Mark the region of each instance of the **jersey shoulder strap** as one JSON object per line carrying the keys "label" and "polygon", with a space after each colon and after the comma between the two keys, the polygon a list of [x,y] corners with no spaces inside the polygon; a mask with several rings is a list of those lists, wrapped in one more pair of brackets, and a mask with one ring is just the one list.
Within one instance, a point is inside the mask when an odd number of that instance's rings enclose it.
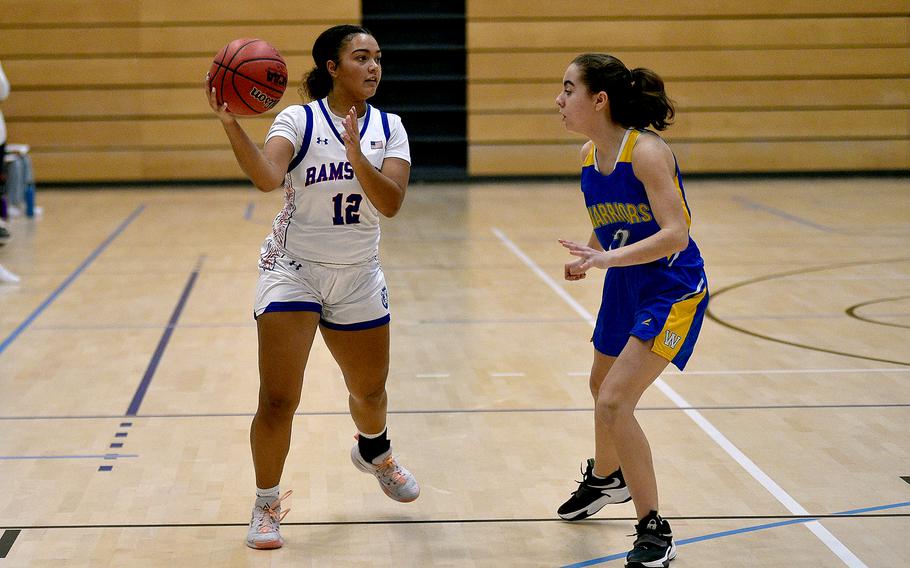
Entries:
{"label": "jersey shoulder strap", "polygon": [[390,129],[388,117],[387,112],[380,110],[381,121],[384,135],[385,137],[385,141],[388,142],[390,135]]}
{"label": "jersey shoulder strap", "polygon": [[306,154],[312,137],[313,125],[313,112],[308,104],[303,106],[306,117],[306,125],[303,138],[300,149],[297,154],[288,166],[288,173],[294,170],[304,158]]}

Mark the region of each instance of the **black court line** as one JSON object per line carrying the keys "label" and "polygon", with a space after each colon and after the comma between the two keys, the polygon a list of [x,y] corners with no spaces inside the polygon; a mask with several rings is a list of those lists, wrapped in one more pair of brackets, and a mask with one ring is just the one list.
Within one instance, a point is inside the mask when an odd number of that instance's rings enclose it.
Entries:
{"label": "black court line", "polygon": [[0,558],[5,558],[22,530],[11,529],[9,530],[5,530],[0,538]]}
{"label": "black court line", "polygon": [[126,412],[125,416],[135,416],[137,413],[153,377],[158,365],[169,342],[171,336],[197,278],[205,256],[199,258],[187,282],[149,364]]}
{"label": "black court line", "polygon": [[826,232],[839,232],[838,230],[828,226],[819,224],[805,218],[795,215],[783,210],[763,204],[741,196],[734,196],[733,200],[739,202],[747,208],[759,210],[770,214],[799,224],[811,228]]}
{"label": "black court line", "polygon": [[[684,407],[666,406],[638,407],[635,411],[677,411],[696,410],[700,411],[749,410],[814,410],[837,409],[868,409],[873,410],[910,408],[910,402],[906,403],[848,404],[784,405],[741,405],[689,406]],[[435,409],[389,410],[388,414],[400,415],[441,414],[483,414],[585,412],[593,412],[593,407],[575,407],[570,408],[452,409]],[[0,416],[0,421],[74,420],[104,420],[122,418],[124,415],[60,415],[38,416]],[[135,414],[135,418],[171,418],[175,419],[198,418],[254,417],[255,412],[226,412],[224,413],[197,413]],[[349,416],[349,409],[335,411],[310,411],[296,412],[295,416],[305,417],[310,416]]]}
{"label": "black court line", "polygon": [[[329,521],[281,522],[282,526],[344,526],[442,524],[506,524],[529,523],[566,523],[558,517],[545,518],[437,519],[395,519],[373,520]],[[207,523],[152,523],[41,525],[17,525],[16,530],[117,529],[178,528],[227,527],[248,527],[249,521],[241,522]],[[709,520],[772,520],[825,519],[880,518],[910,518],[910,513],[893,513],[883,514],[861,513],[856,514],[786,515],[717,515],[695,516],[663,516],[668,520],[688,521]],[[635,517],[605,517],[591,518],[571,523],[576,524],[618,522],[636,522]]]}
{"label": "black court line", "polygon": [[856,313],[856,310],[869,305],[910,299],[910,296],[900,296],[900,297],[876,299],[861,303],[851,306],[844,311],[850,317],[863,321],[879,325],[902,328],[906,329],[910,329],[910,325],[890,323],[861,316]]}
{"label": "black court line", "polygon": [[[807,344],[785,340],[762,334],[732,324],[714,314],[709,304],[706,315],[709,319],[724,327],[758,338],[781,344],[819,352],[872,361],[888,363],[906,366],[910,366],[910,362],[880,358],[819,347]],[[749,285],[791,276],[850,267],[865,266],[890,263],[909,262],[910,258],[902,258],[830,264],[824,266],[800,269],[772,274],[742,281],[738,283],[721,288],[712,293],[712,300],[716,300],[718,296],[729,291]]]}

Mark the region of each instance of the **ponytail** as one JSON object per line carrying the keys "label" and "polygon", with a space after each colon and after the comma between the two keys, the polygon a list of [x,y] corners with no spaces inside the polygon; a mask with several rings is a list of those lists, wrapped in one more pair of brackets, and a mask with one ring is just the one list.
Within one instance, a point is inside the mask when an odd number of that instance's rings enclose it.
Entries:
{"label": "ponytail", "polygon": [[675,115],[674,105],[665,92],[663,79],[652,70],[644,68],[636,68],[630,71],[618,58],[605,54],[590,53],[577,56],[572,62],[580,69],[582,79],[591,93],[606,92],[609,99],[611,118],[622,126],[644,129],[650,127],[660,131],[665,130],[672,122]]}
{"label": "ponytail", "polygon": [[665,130],[673,121],[675,110],[673,103],[666,94],[663,81],[659,75],[650,69],[642,68],[635,68],[630,72],[632,77],[631,90],[631,95],[628,100],[625,115],[630,127],[645,128],[649,125],[659,131]]}
{"label": "ponytail", "polygon": [[325,66],[314,66],[309,72],[304,75],[302,83],[298,90],[301,96],[305,100],[314,100],[321,99],[327,96],[332,89],[333,85],[332,78]]}

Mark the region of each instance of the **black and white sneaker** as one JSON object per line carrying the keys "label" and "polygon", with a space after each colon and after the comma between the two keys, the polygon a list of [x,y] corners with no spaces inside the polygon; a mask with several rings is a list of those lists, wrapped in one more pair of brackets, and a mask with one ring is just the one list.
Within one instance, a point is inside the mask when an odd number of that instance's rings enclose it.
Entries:
{"label": "black and white sneaker", "polygon": [[636,538],[633,544],[633,548],[627,555],[625,568],[667,568],[669,564],[678,554],[672,536],[672,531],[668,522],[660,517],[657,512],[653,510],[635,525]]}
{"label": "black and white sneaker", "polygon": [[586,467],[582,472],[583,479],[579,483],[579,487],[572,495],[557,511],[560,518],[570,521],[582,520],[594,514],[607,504],[615,504],[628,502],[631,498],[630,493],[620,470],[618,470],[603,480],[593,477],[593,471],[595,460],[589,457]]}

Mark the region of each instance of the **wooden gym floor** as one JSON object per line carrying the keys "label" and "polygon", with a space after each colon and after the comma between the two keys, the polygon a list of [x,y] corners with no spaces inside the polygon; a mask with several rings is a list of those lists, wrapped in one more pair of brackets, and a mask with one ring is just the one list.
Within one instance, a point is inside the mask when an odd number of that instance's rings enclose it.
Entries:
{"label": "wooden gym floor", "polygon": [[[391,293],[393,346],[390,381],[390,432],[397,452],[423,485],[420,500],[404,506],[384,497],[373,479],[354,470],[347,457],[354,432],[339,371],[318,339],[311,358],[282,487],[294,490],[283,531],[287,546],[271,553],[243,546],[254,484],[247,437],[257,393],[256,332],[251,313],[258,247],[282,198],[243,187],[41,191],[42,219],[13,221],[13,240],[0,250],[0,263],[22,277],[21,284],[0,287],[0,568],[72,566],[621,566],[634,519],[632,503],[608,507],[591,520],[574,524],[558,521],[554,511],[577,485],[579,463],[593,453],[592,404],[588,391],[591,319],[599,300],[601,276],[570,284],[560,279],[566,256],[556,238],[586,239],[590,228],[575,181],[460,185],[412,185],[401,214],[383,224],[382,258]],[[671,519],[680,551],[674,566],[901,566],[910,553],[910,194],[907,178],[688,181],[695,237],[706,257],[713,302],[688,371],[668,370],[645,395],[637,413],[654,451],[664,515]]]}

